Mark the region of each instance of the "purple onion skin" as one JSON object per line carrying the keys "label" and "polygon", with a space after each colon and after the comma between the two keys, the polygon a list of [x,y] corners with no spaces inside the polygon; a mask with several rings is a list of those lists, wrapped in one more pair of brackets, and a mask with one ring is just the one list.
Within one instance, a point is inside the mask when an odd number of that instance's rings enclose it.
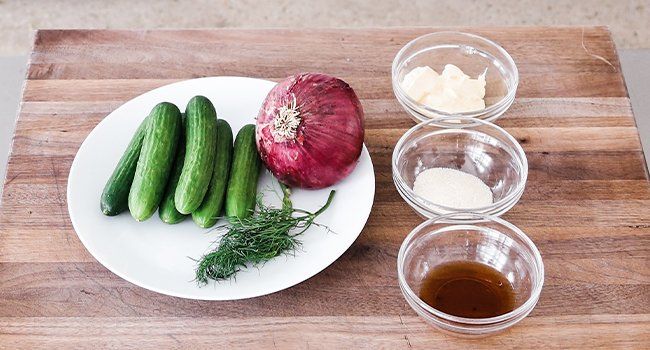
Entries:
{"label": "purple onion skin", "polygon": [[[355,168],[362,149],[364,137],[364,114],[360,101],[351,87],[340,79],[320,73],[305,73],[289,77],[276,85],[267,96],[258,115],[256,125],[256,139],[258,151],[263,162],[278,180],[289,186],[310,189],[319,189],[333,185],[349,175]],[[274,122],[282,106],[290,106],[294,97],[301,121],[293,139],[283,139],[274,134]]]}

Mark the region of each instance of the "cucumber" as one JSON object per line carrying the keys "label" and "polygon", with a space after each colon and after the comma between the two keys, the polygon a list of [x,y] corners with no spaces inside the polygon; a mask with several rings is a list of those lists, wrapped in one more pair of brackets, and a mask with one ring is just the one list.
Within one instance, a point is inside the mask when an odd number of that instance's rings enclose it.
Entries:
{"label": "cucumber", "polygon": [[215,225],[222,210],[224,201],[225,193],[228,182],[232,157],[233,145],[233,136],[231,127],[225,120],[219,119],[216,126],[217,138],[216,153],[214,169],[208,190],[199,208],[192,213],[192,218],[195,223],[201,227],[208,228]]}
{"label": "cucumber", "polygon": [[225,210],[226,216],[231,218],[235,217],[241,219],[246,217],[252,214],[255,208],[257,191],[257,184],[261,166],[261,162],[257,151],[255,139],[255,125],[250,124],[243,127],[237,134],[234,144],[233,158],[226,196],[226,201]]}
{"label": "cucumber", "polygon": [[175,193],[184,162],[185,154],[184,127],[183,127],[180,135],[173,167],[170,175],[165,194],[159,208],[158,214],[160,219],[167,224],[174,224],[182,222],[187,216],[187,215],[180,213],[175,207],[174,199]]}
{"label": "cucumber", "polygon": [[175,206],[180,213],[189,214],[198,208],[201,204],[208,188],[213,171],[216,148],[216,125],[217,119],[215,110],[212,104],[205,96],[195,96],[189,102],[186,109],[186,136],[186,152],[182,171],[175,194]]}
{"label": "cucumber", "polygon": [[111,216],[117,215],[128,209],[128,198],[131,185],[133,181],[145,134],[148,118],[145,118],[136,131],[122,156],[112,174],[108,180],[103,190],[100,201],[100,208],[104,215]]}
{"label": "cucumber", "polygon": [[137,165],[133,182],[128,196],[128,206],[132,216],[138,221],[144,221],[153,215],[162,200],[171,170],[182,126],[181,114],[178,108],[170,103],[164,102],[155,106],[150,113],[147,130],[143,143],[141,153]]}

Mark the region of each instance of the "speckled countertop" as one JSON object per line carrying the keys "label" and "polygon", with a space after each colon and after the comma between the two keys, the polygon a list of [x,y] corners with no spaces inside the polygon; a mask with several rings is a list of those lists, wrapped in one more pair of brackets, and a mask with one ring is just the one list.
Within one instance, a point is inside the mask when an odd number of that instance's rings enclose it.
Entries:
{"label": "speckled countertop", "polygon": [[32,31],[37,28],[191,28],[224,27],[334,27],[404,26],[507,25],[609,25],[618,48],[650,48],[650,0],[547,0],[485,0],[419,0],[403,1],[375,0],[353,1],[344,0],[304,1],[274,0],[270,1],[162,0],[115,0],[111,1],[95,0],[22,1],[18,0],[0,0],[0,55],[26,54],[31,44]]}

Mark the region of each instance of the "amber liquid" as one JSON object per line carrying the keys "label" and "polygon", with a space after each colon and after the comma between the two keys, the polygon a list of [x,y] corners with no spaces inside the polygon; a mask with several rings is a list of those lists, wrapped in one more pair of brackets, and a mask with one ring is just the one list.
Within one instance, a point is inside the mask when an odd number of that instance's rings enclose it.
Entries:
{"label": "amber liquid", "polygon": [[422,300],[434,308],[450,315],[469,318],[485,318],[498,316],[512,311],[515,306],[515,295],[513,287],[506,277],[490,266],[475,262],[460,261],[442,264],[432,269],[426,277],[419,293]]}

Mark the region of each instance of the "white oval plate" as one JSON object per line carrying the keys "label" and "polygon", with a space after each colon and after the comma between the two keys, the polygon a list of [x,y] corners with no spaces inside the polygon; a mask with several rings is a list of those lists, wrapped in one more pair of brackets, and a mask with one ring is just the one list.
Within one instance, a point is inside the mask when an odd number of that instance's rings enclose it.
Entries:
{"label": "white oval plate", "polygon": [[[178,82],[152,90],[129,101],[112,112],[95,127],[82,144],[71,167],[68,180],[67,199],[70,218],[80,240],[96,259],[113,273],[134,284],[159,293],[185,298],[207,300],[230,300],[254,297],[276,292],[295,285],[313,276],[331,264],[347,250],[359,235],[367,221],[373,202],[375,185],[373,166],[365,145],[358,164],[351,175],[331,188],[337,191],[330,208],[317,219],[318,223],[328,226],[332,232],[313,226],[301,236],[302,248],[293,255],[280,256],[257,268],[248,268],[236,274],[236,279],[209,284],[200,288],[194,280],[195,260],[211,250],[220,232],[201,229],[189,218],[177,225],[167,225],[160,221],[156,213],[151,219],[138,224],[127,212],[115,217],[104,216],[99,209],[99,199],[105,183],[138,126],[156,103],[167,101],[174,103],[183,111],[191,96],[200,95],[208,97],[214,104],[219,118],[227,120],[231,125],[235,134],[244,124],[253,123],[263,100],[275,83],[270,81],[239,77],[209,77]],[[296,189],[291,197],[295,207],[314,211],[325,203],[329,189],[313,191]],[[265,193],[264,202],[278,204],[278,196],[270,188],[278,184],[266,170],[260,179],[258,190]]]}

